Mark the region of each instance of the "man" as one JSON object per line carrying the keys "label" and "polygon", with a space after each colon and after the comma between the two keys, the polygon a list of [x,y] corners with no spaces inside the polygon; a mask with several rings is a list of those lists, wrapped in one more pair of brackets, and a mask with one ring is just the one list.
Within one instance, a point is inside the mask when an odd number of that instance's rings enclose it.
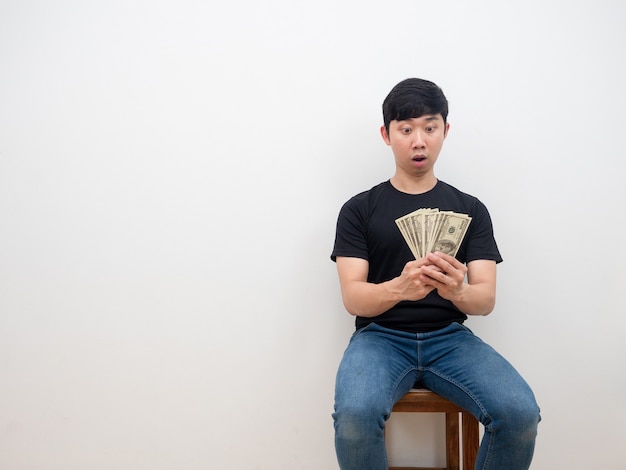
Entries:
{"label": "man", "polygon": [[[475,469],[514,470],[530,468],[539,418],[539,410],[532,391],[513,366],[462,324],[468,315],[487,315],[495,308],[496,264],[502,261],[493,234],[491,219],[485,206],[477,199],[437,179],[434,167],[449,130],[447,98],[436,84],[422,79],[407,79],[396,85],[383,102],[383,124],[380,129],[383,140],[391,149],[395,159],[395,172],[392,178],[350,199],[340,210],[332,259],[336,261],[344,306],[356,319],[356,330],[345,352],[337,373],[334,418],[336,453],[341,470],[384,470],[388,469],[383,430],[394,403],[413,387],[425,387],[463,407],[479,419],[485,428]],[[434,208],[468,215],[472,220],[455,256],[437,250],[415,260],[395,220],[421,208]]]}

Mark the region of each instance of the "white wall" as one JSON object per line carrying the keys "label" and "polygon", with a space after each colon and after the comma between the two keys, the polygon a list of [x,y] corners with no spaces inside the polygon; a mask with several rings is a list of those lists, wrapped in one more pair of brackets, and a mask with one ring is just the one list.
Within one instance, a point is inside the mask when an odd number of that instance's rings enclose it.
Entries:
{"label": "white wall", "polygon": [[490,207],[505,262],[500,266],[498,307],[491,317],[472,319],[467,324],[509,358],[533,385],[544,412],[533,469],[624,468],[621,448],[626,438],[626,337],[624,228],[624,143],[626,7],[618,0],[496,2],[253,1],[227,2],[117,0],[109,2],[21,0],[0,3],[0,468],[8,470],[57,469],[336,469],[330,418],[335,370],[353,324],[340,302],[334,264],[329,260],[337,211],[346,198],[391,176],[393,158],[378,136],[381,100],[396,82],[413,75],[440,83],[450,100],[452,130],[438,165],[438,177],[480,197]]}

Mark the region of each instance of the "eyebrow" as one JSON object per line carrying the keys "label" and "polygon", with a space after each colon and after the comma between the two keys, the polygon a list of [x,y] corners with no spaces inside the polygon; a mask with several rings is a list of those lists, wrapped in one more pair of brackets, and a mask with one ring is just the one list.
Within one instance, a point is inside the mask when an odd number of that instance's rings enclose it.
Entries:
{"label": "eyebrow", "polygon": [[443,121],[443,118],[438,115],[430,114],[426,114],[416,117],[409,118],[402,120],[397,121],[399,122],[406,122],[410,121],[414,119],[423,119],[427,122],[438,121]]}

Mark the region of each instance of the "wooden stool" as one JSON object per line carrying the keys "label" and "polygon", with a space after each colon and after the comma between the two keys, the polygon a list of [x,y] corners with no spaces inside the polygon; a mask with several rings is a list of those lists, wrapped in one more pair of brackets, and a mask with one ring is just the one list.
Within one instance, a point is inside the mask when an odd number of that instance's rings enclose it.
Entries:
{"label": "wooden stool", "polygon": [[[478,422],[475,417],[453,403],[426,389],[414,389],[409,392],[394,405],[392,412],[442,412],[446,414],[446,460],[447,464],[446,468],[420,467],[389,467],[389,470],[409,470],[413,469],[432,470],[460,470],[460,461],[463,461],[463,470],[473,470],[479,446],[479,431]],[[462,433],[459,428],[459,414],[462,414]],[[460,453],[461,438],[462,440],[462,460]]]}

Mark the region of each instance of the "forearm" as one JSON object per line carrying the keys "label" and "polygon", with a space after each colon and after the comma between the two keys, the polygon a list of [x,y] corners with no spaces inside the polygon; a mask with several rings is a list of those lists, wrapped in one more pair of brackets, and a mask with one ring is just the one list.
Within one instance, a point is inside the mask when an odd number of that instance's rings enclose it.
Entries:
{"label": "forearm", "polygon": [[431,253],[426,258],[433,264],[424,266],[423,280],[437,290],[441,297],[450,301],[462,312],[468,315],[486,315],[492,312],[495,305],[496,281],[496,262],[491,260],[477,260],[470,262],[467,267],[451,256],[440,253]]}
{"label": "forearm", "polygon": [[[404,297],[403,292],[399,285],[398,278],[379,284],[357,281],[351,283],[343,289],[343,302],[346,309],[352,315],[364,317],[375,317],[385,312],[403,300],[411,300]],[[492,312],[495,305],[495,293],[493,287],[487,284],[478,284],[472,285],[465,283],[462,289],[451,301],[460,311],[467,315],[487,315]]]}
{"label": "forearm", "polygon": [[487,284],[469,284],[465,283],[458,295],[450,299],[455,306],[462,312],[468,315],[487,315],[492,312],[495,305],[495,291],[491,285]]}
{"label": "forearm", "polygon": [[338,257],[337,259],[343,302],[348,312],[353,315],[365,317],[375,317],[385,312],[402,300],[421,300],[434,289],[420,280],[421,267],[425,264],[423,259],[408,262],[399,276],[383,283],[372,283],[367,281],[368,263],[364,259]]}
{"label": "forearm", "polygon": [[375,317],[385,312],[394,306],[402,299],[400,294],[394,286],[394,280],[378,284],[363,281],[353,281],[342,287],[342,295],[344,306],[349,313],[356,316],[367,317]]}

